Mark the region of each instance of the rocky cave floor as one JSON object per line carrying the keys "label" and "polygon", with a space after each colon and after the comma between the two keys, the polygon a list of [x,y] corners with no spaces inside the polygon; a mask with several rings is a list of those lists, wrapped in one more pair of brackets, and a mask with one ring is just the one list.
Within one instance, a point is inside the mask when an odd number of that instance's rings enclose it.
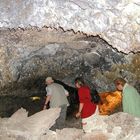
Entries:
{"label": "rocky cave floor", "polygon": [[[5,97],[0,97],[0,109],[1,107],[0,113],[0,117],[5,118],[5,117],[9,117],[19,109],[22,107],[28,111],[28,116],[30,116],[42,110],[43,106],[44,99],[42,98],[39,100],[35,100],[33,101],[31,97],[15,97],[7,96]],[[76,109],[70,110],[72,109],[68,109],[68,112],[66,120],[65,125],[64,127],[69,128],[79,128],[80,130],[81,126],[81,121],[80,119],[76,119],[74,114],[75,114]]]}
{"label": "rocky cave floor", "polygon": [[[0,111],[0,116],[3,118],[0,118],[0,130],[1,128],[0,135],[0,140],[56,140],[139,140],[140,136],[139,133],[140,127],[139,118],[136,118],[126,113],[120,112],[107,116],[103,116],[95,115],[95,118],[94,118],[92,127],[94,128],[94,133],[88,134],[83,133],[82,129],[81,128],[81,119],[77,119],[73,116],[75,115],[77,106],[71,110],[69,107],[67,117],[65,124],[65,126],[60,130],[56,129],[55,132],[49,130],[53,130],[51,128],[55,122],[55,121],[58,117],[60,112],[59,108],[50,109],[42,111],[41,112],[42,109],[43,99],[38,99],[34,100],[33,101],[31,97],[26,98],[8,97],[2,97],[4,98],[0,98],[0,106],[3,110]],[[9,118],[4,118],[7,116]]]}
{"label": "rocky cave floor", "polygon": [[71,116],[67,116],[66,123],[65,121],[66,127],[67,128],[76,128],[81,129],[82,128],[81,123],[81,119],[78,119],[73,116],[75,115]]}

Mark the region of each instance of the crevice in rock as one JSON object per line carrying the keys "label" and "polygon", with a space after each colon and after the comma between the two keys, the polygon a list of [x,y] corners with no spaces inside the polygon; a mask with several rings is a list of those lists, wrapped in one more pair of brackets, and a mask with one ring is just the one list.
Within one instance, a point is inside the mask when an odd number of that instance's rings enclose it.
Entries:
{"label": "crevice in rock", "polygon": [[[13,85],[12,83],[23,83],[24,86],[27,83],[31,83],[32,77],[36,77],[35,79],[45,76],[50,75],[72,85],[72,81],[75,77],[80,75],[84,76],[87,81],[90,81],[90,84],[97,84],[99,91],[107,90],[111,89],[112,91],[114,89],[107,85],[110,84],[116,76],[122,76],[128,80],[133,81],[135,77],[139,77],[139,69],[132,70],[136,72],[134,74],[129,68],[132,64],[133,60],[136,68],[139,63],[139,53],[133,53],[127,54],[120,52],[116,49],[115,49],[99,36],[88,36],[81,32],[75,33],[71,30],[72,31],[66,31],[62,28],[57,29],[46,27],[39,29],[36,27],[28,28],[24,29],[20,28],[12,30],[1,30],[0,38],[1,40],[1,57],[2,55],[1,64],[1,87],[8,85]],[[127,75],[131,76],[131,80],[124,73],[130,73]],[[100,83],[100,79],[104,82],[104,86]],[[100,89],[103,87],[107,87],[104,89]],[[137,78],[136,79],[136,83],[138,82]]]}

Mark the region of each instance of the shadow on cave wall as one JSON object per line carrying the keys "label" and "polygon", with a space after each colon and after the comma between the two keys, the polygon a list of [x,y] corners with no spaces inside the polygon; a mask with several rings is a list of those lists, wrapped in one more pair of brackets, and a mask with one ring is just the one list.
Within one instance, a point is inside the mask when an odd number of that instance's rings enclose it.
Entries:
{"label": "shadow on cave wall", "polygon": [[[46,86],[44,82],[45,81],[44,77],[40,77],[35,80],[32,79],[27,81],[22,85],[25,89],[23,91],[21,87],[19,90],[15,88],[19,86],[15,86],[5,88],[7,89],[11,88],[11,92],[13,91],[15,93],[10,93],[12,94],[10,95],[6,95],[0,96],[0,117],[9,117],[20,108],[22,107],[26,109],[28,112],[28,116],[32,115],[37,112],[42,110],[43,109],[44,101],[45,103],[46,92],[45,88]],[[59,80],[55,80],[55,82],[60,84],[64,86],[65,89],[67,89],[70,95],[68,98],[70,105],[68,108],[67,116],[68,115],[72,115],[76,108],[79,102],[78,96],[76,88],[70,86]],[[22,94],[18,95],[18,93],[16,95],[15,92],[24,92]],[[35,97],[37,97],[36,99],[32,99]],[[25,84],[26,82],[26,85],[23,85]],[[17,85],[16,82],[15,84]]]}
{"label": "shadow on cave wall", "polygon": [[[24,89],[26,87],[26,92],[25,89],[23,94],[17,95],[14,93],[11,95],[0,96],[0,116],[3,117],[9,117],[20,108],[22,107],[26,109],[28,112],[28,116],[33,115],[33,114],[42,110],[45,101],[46,93],[47,95],[45,88],[46,86],[44,82],[45,81],[44,77],[40,77],[35,80],[32,79],[27,82],[26,80],[26,85],[23,84]],[[74,87],[70,86],[59,80],[55,79],[54,78],[54,82],[60,84],[69,92],[69,96],[67,97],[70,104],[69,108],[68,106],[67,115],[69,116],[73,115],[73,114],[77,109],[79,103],[79,99],[77,91],[78,90]],[[15,85],[13,90],[11,87],[11,92],[15,90],[16,92],[20,92],[20,91],[15,89]],[[95,89],[94,85],[91,90],[94,92],[93,90],[95,90]],[[23,92],[22,88],[21,90],[20,88],[21,92]],[[24,93],[26,96],[23,96]],[[28,94],[26,93],[27,91],[28,93]],[[34,98],[35,96],[35,100]],[[32,81],[34,82],[31,82]]]}

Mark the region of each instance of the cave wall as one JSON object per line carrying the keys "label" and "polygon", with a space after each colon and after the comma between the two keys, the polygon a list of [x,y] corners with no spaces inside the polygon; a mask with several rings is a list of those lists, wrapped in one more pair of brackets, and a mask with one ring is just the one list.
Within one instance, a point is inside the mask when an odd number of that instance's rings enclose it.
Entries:
{"label": "cave wall", "polygon": [[116,77],[121,76],[123,77],[139,89],[140,69],[140,53],[135,54],[131,53],[127,55],[123,53],[119,52],[98,36],[88,36],[84,34],[80,33],[75,34],[73,31],[64,32],[60,27],[58,30],[44,27],[40,29],[36,28],[22,29],[9,29],[1,30],[0,35],[0,53],[1,57],[0,66],[0,81],[1,95],[9,94],[18,95],[30,95],[34,94],[39,93],[45,94],[45,86],[44,81],[47,76],[52,76],[56,79],[60,80],[71,86],[74,86],[74,81],[75,77],[79,76],[83,76],[88,84],[92,86],[95,85],[99,92],[114,90],[114,86],[113,81]]}
{"label": "cave wall", "polygon": [[72,0],[17,0],[0,0],[0,56],[1,54],[0,63],[0,83],[1,95],[10,94],[25,94],[29,95],[33,93],[44,93],[45,84],[44,83],[44,79],[49,75],[70,85],[73,86],[73,81],[76,76],[83,76],[90,85],[95,85],[99,92],[111,90],[114,90],[113,80],[118,76],[121,76],[133,85],[140,91],[140,22],[140,4],[139,0],[78,0],[80,1]]}
{"label": "cave wall", "polygon": [[111,45],[116,48],[120,51],[127,53],[140,51],[140,0],[77,0],[27,0],[0,0],[0,27],[5,28],[18,28],[18,27],[22,28],[31,27],[35,26],[40,28],[44,26],[56,28],[62,27],[65,31],[73,29],[75,32],[79,31],[85,33],[89,35],[98,35],[105,40]]}

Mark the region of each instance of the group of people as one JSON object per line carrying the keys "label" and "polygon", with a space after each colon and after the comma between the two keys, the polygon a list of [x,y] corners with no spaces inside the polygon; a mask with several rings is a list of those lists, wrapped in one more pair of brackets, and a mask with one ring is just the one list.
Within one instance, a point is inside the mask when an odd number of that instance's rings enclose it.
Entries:
{"label": "group of people", "polygon": [[[89,87],[89,86],[86,85],[82,77],[79,77],[75,79],[75,86],[78,90],[79,102],[79,108],[77,114],[76,112],[76,116],[77,118],[81,117],[82,121],[82,127],[85,133],[90,131],[90,122],[91,122],[94,115],[98,113],[98,104],[94,103],[91,98],[91,91]],[[44,105],[44,109],[46,109],[48,105],[49,101],[50,103],[50,108],[55,107],[59,107],[61,108],[61,112],[59,117],[56,121],[56,123],[57,129],[61,129],[61,127],[63,127],[66,117],[66,114],[67,108],[69,105],[67,98],[69,95],[68,91],[61,85],[57,83],[54,83],[54,79],[53,81],[52,77],[47,77],[46,80],[47,87],[46,88],[47,93],[46,98],[45,104]],[[124,79],[120,78],[117,78],[114,82],[115,85],[117,90],[122,91],[122,102],[123,112],[125,112],[134,115],[132,116],[140,117],[140,95],[136,89],[132,86],[128,84],[127,83]]]}

